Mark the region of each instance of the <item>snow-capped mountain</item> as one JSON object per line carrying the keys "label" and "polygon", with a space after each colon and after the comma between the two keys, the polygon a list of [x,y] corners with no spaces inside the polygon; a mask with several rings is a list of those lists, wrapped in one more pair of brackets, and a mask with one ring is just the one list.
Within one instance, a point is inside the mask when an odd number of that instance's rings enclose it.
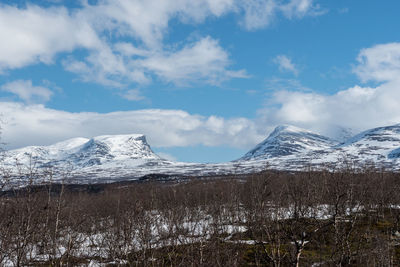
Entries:
{"label": "snow-capped mountain", "polygon": [[400,159],[400,124],[396,125],[376,128],[365,131],[341,143],[315,133],[299,128],[291,126],[279,126],[262,142],[244,156],[239,160],[258,160],[265,159],[271,167],[278,169],[303,169],[310,166],[317,167],[337,165],[337,163],[345,161],[360,165],[369,164],[400,169],[400,164],[397,163],[397,159]]}
{"label": "snow-capped mountain", "polygon": [[337,142],[327,137],[311,132],[307,130],[292,126],[285,125],[276,127],[274,131],[262,142],[242,157],[241,160],[267,159],[285,157],[307,153],[313,151],[326,150],[338,143]]}
{"label": "snow-capped mountain", "polygon": [[107,135],[95,137],[90,139],[84,138],[74,138],[48,146],[32,146],[14,150],[7,151],[2,164],[11,166],[17,164],[28,166],[34,165],[36,167],[64,167],[69,164],[74,168],[108,164],[110,163],[114,164],[121,161],[139,164],[149,161],[163,161],[160,157],[153,152],[147,143],[144,135],[130,135]]}
{"label": "snow-capped mountain", "polygon": [[68,183],[97,183],[137,179],[146,175],[154,174],[178,176],[221,175],[234,172],[240,169],[241,172],[253,172],[257,166],[264,163],[246,162],[234,163],[209,164],[174,162],[163,159],[153,152],[148,144],[144,135],[107,135],[95,137],[90,139],[84,138],[74,138],[48,146],[31,146],[3,152],[0,162],[0,170],[14,178],[15,183],[24,183],[32,172],[39,173],[37,182],[48,181],[48,174],[53,173],[52,180],[62,180]]}
{"label": "snow-capped mountain", "polygon": [[345,142],[335,147],[334,149],[336,153],[341,153],[347,155],[355,160],[359,162],[367,160],[377,163],[382,162],[392,163],[394,159],[399,158],[400,146],[400,124],[389,126],[376,128],[365,131],[349,139]]}
{"label": "snow-capped mountain", "polygon": [[335,168],[345,161],[361,165],[368,163],[392,168],[396,170],[400,170],[400,124],[391,126],[375,128],[361,133],[341,143],[324,136],[293,126],[279,126],[263,141],[252,149],[241,158],[237,160],[225,163],[211,164],[174,162],[163,159],[154,153],[151,149],[143,135],[108,135],[91,138],[74,138],[48,146],[32,146],[4,152],[0,165],[2,170],[21,180],[25,179],[21,173],[27,173],[29,169],[52,169],[56,175],[53,179],[61,179],[76,183],[87,183],[106,182],[137,179],[143,176],[151,174],[187,176],[236,174],[256,172],[268,168],[283,170],[303,170],[310,167],[315,168]]}

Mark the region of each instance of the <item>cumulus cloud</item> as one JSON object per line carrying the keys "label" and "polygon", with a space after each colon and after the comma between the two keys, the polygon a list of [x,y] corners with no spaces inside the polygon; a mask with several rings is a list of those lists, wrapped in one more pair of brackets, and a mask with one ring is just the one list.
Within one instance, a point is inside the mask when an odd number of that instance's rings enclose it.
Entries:
{"label": "cumulus cloud", "polygon": [[1,91],[9,92],[18,96],[22,100],[28,103],[41,103],[49,101],[53,93],[50,89],[40,86],[33,86],[31,80],[17,80],[12,82],[4,84],[0,87]]}
{"label": "cumulus cloud", "polygon": [[298,68],[297,67],[292,61],[290,58],[285,55],[277,55],[273,60],[278,66],[280,71],[284,71],[291,72],[295,75],[297,76],[299,72]]}
{"label": "cumulus cloud", "polygon": [[123,83],[119,82],[125,80],[144,85],[149,84],[152,76],[153,75],[168,83],[172,83],[178,86],[187,85],[194,82],[213,84],[218,84],[223,81],[234,78],[244,78],[248,77],[245,70],[230,70],[231,63],[228,53],[219,45],[218,41],[209,37],[205,37],[195,42],[188,44],[181,49],[170,51],[162,51],[152,52],[138,49],[130,44],[118,44],[117,48],[120,53],[115,53],[108,48],[93,53],[86,58],[85,61],[79,61],[72,58],[63,61],[63,64],[66,69],[79,75],[85,81],[95,81],[110,86],[119,87],[123,87]]}
{"label": "cumulus cloud", "polygon": [[145,69],[155,73],[161,78],[167,81],[178,85],[193,81],[204,81],[213,84],[217,84],[221,81],[231,78],[245,78],[247,76],[244,70],[234,71],[228,69],[230,62],[228,54],[219,45],[217,41],[209,37],[205,37],[197,42],[186,46],[182,49],[176,52],[152,56],[137,63]]}
{"label": "cumulus cloud", "polygon": [[0,112],[2,119],[2,141],[8,144],[7,148],[12,148],[30,145],[45,145],[77,136],[88,137],[107,134],[117,134],[140,133],[146,135],[151,145],[155,147],[164,147],[198,145],[213,146],[226,145],[231,147],[248,148],[264,138],[264,131],[254,122],[245,118],[238,118],[226,119],[214,116],[205,117],[180,110],[161,110],[155,109],[105,113],[92,113],[88,112],[74,113],[46,108],[42,105],[29,105],[20,103],[0,102]]}
{"label": "cumulus cloud", "polygon": [[389,43],[387,44],[382,44],[361,50],[357,58],[358,64],[354,69],[355,72],[360,78],[363,82],[371,81],[384,82],[400,79],[400,43]]}
{"label": "cumulus cloud", "polygon": [[332,132],[339,126],[345,128],[350,128],[358,131],[380,126],[395,124],[400,122],[400,93],[398,89],[400,85],[397,81],[383,84],[375,88],[364,87],[356,86],[339,92],[333,95],[323,95],[315,93],[292,92],[284,91],[276,93],[273,100],[280,107],[275,109],[266,109],[259,112],[269,115],[267,120],[273,124],[289,123],[310,129],[332,136]]}
{"label": "cumulus cloud", "polygon": [[87,18],[92,21],[96,21],[95,26],[101,29],[114,30],[119,34],[136,38],[146,47],[159,48],[162,40],[168,29],[168,24],[171,19],[175,18],[179,19],[182,23],[201,23],[208,17],[213,16],[218,17],[230,11],[234,10],[235,4],[235,0],[202,0],[198,1],[180,0],[150,0],[146,1],[116,0],[105,0],[96,5],[87,5],[84,11]]}
{"label": "cumulus cloud", "polygon": [[117,88],[123,88],[129,82],[145,83],[145,78],[137,74],[138,71],[144,75],[141,71],[134,68],[130,68],[125,62],[123,57],[113,52],[111,48],[106,45],[102,45],[99,49],[91,51],[88,56],[82,59],[77,59],[71,56],[63,60],[62,64],[65,69],[78,75],[83,82],[95,82],[107,86]]}
{"label": "cumulus cloud", "polygon": [[380,83],[376,86],[364,86],[356,85],[348,89],[339,91],[331,96],[313,92],[290,91],[286,90],[276,91],[268,102],[271,107],[266,107],[258,112],[266,125],[288,123],[315,130],[331,136],[335,134],[337,127],[351,128],[358,131],[380,126],[400,123],[400,44],[396,43],[384,44],[361,50],[357,59],[358,64],[354,68],[355,73],[359,76],[362,82],[369,81]]}
{"label": "cumulus cloud", "polygon": [[[105,0],[93,5],[83,2],[83,8],[69,10],[61,6],[46,8],[31,4],[24,8],[19,8],[14,6],[0,5],[0,34],[2,38],[0,45],[0,72],[41,62],[47,64],[53,63],[56,55],[62,52],[71,54],[62,60],[65,69],[78,74],[83,81],[98,83],[113,87],[123,87],[131,83],[149,84],[153,75],[160,75],[161,79],[176,82],[176,74],[184,64],[197,78],[203,78],[207,81],[216,80],[215,75],[222,74],[221,80],[238,76],[235,72],[228,69],[230,64],[226,51],[210,38],[205,38],[194,44],[185,46],[182,50],[173,50],[163,45],[163,37],[167,32],[169,20],[176,17],[184,23],[199,23],[209,16],[220,16],[232,8],[234,1],[228,0],[217,0],[189,1],[185,0],[163,1],[156,0],[146,1],[128,1],[124,0],[112,1]],[[172,70],[171,60],[192,56],[204,56],[211,69],[218,69],[218,73],[205,73],[203,64],[196,69],[197,64],[194,60],[185,62],[181,60],[177,70]],[[71,53],[80,48],[86,49],[87,53],[83,53],[84,57]],[[121,38],[127,37],[132,38],[132,42],[126,43],[117,42]],[[163,66],[156,66],[153,62],[157,59],[163,60]],[[190,73],[186,73],[185,80]]]}
{"label": "cumulus cloud", "polygon": [[[46,7],[30,4],[23,8],[7,5],[0,5],[0,35],[3,39],[0,43],[0,72],[39,63],[51,64],[57,60],[56,56],[62,53],[62,62],[65,69],[76,74],[85,82],[96,82],[110,87],[129,88],[132,83],[149,85],[154,77],[178,85],[187,84],[190,76],[192,81],[199,81],[214,84],[227,79],[247,77],[243,70],[232,70],[228,52],[212,37],[200,37],[198,41],[180,45],[181,40],[175,44],[165,44],[164,38],[170,31],[169,22],[175,18],[181,23],[199,24],[210,17],[220,17],[229,13],[239,14],[240,20],[245,29],[252,30],[267,27],[279,12],[289,19],[302,17],[315,14],[319,7],[311,0],[291,0],[287,1],[269,0],[202,0],[198,1],[180,0],[151,0],[145,1],[133,0],[103,0],[90,4],[86,1],[81,2],[82,6],[74,9],[68,9],[59,5]],[[72,53],[78,49],[82,49],[79,55]],[[188,56],[193,56],[195,60],[189,60]],[[176,59],[178,64],[170,64]],[[205,68],[207,63],[209,71]],[[199,59],[201,64],[196,64]],[[160,64],[156,64],[159,59]]]}
{"label": "cumulus cloud", "polygon": [[96,33],[88,23],[77,14],[70,14],[66,8],[61,7],[45,9],[34,5],[29,5],[25,8],[19,8],[12,6],[0,5],[0,34],[1,38],[0,47],[0,72],[9,69],[18,68],[33,64],[40,62],[48,64],[52,63],[56,54],[60,52],[71,51],[79,47],[88,48],[96,47],[100,42]]}

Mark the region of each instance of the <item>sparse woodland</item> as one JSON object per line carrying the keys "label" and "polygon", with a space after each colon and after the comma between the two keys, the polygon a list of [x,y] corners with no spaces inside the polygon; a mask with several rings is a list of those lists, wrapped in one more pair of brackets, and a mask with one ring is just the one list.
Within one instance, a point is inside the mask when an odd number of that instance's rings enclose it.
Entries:
{"label": "sparse woodland", "polygon": [[0,198],[0,266],[219,266],[312,266],[398,266],[400,262],[400,173],[349,170],[338,172],[309,172],[289,173],[269,171],[243,178],[201,179],[188,180],[178,183],[153,182],[105,185],[92,192],[91,187],[72,189],[63,185],[48,184],[40,187],[28,186],[23,189],[4,192]]}

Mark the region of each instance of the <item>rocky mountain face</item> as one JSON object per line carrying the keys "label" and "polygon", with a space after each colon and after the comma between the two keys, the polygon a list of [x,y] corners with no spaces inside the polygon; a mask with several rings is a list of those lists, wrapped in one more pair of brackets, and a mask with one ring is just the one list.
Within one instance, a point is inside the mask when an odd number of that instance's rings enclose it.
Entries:
{"label": "rocky mountain face", "polygon": [[[400,169],[400,124],[391,126],[375,128],[361,133],[341,143],[324,136],[293,126],[279,126],[263,141],[252,149],[241,158],[231,162],[215,164],[209,164],[174,162],[163,159],[154,153],[151,149],[143,135],[108,135],[91,138],[76,138],[57,143],[49,146],[32,146],[5,152],[0,163],[1,169],[12,176],[20,176],[32,169],[51,169],[58,173],[63,173],[63,180],[66,176],[70,182],[86,183],[107,182],[135,179],[150,174],[173,176],[174,175],[184,176],[217,175],[257,172],[268,167],[281,170],[304,170],[308,168],[335,168],[342,162],[360,165],[367,164],[373,164],[397,170]],[[60,175],[54,179],[62,179]]]}

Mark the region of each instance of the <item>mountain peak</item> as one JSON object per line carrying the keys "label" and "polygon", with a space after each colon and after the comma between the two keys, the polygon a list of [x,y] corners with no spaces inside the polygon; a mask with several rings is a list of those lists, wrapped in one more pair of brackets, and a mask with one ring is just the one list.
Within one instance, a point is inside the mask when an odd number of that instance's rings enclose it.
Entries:
{"label": "mountain peak", "polygon": [[120,134],[116,135],[102,135],[93,137],[92,139],[99,141],[104,141],[117,140],[121,141],[136,140],[144,140],[145,142],[146,138],[145,135],[141,134]]}
{"label": "mountain peak", "polygon": [[144,135],[140,134],[127,134],[123,135],[104,135],[93,137],[86,143],[82,147],[79,152],[73,155],[73,158],[84,159],[86,163],[87,158],[93,162],[105,162],[111,160],[123,160],[146,159],[159,159],[159,157],[153,152],[148,144]]}
{"label": "mountain peak", "polygon": [[249,160],[250,159],[263,159],[294,155],[306,151],[312,151],[331,147],[335,142],[329,138],[295,126],[287,125],[281,125],[276,127],[266,139],[251,150],[241,159]]}
{"label": "mountain peak", "polygon": [[275,127],[275,128],[270,134],[267,138],[274,137],[283,133],[312,133],[312,132],[305,129],[300,128],[292,125],[288,125],[284,124],[283,125],[279,125]]}

